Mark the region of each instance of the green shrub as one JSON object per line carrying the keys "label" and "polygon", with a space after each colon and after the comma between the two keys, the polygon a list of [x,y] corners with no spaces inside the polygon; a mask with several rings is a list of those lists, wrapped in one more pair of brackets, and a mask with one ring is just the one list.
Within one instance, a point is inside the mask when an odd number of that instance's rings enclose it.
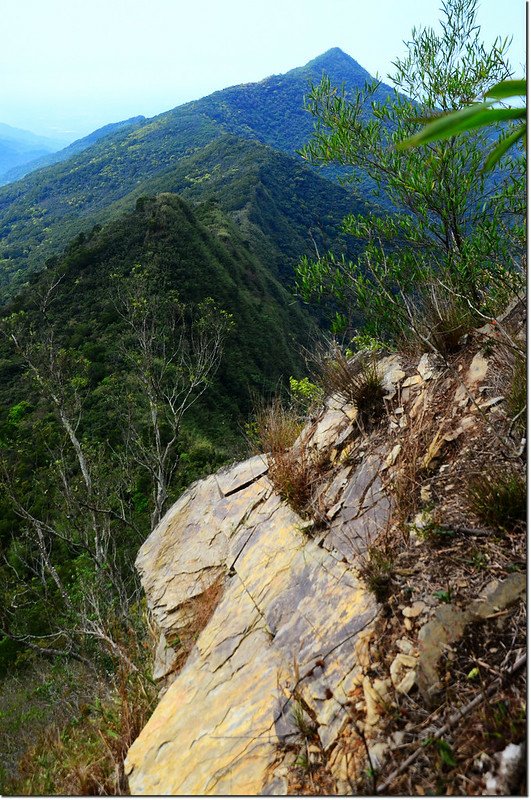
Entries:
{"label": "green shrub", "polygon": [[[380,352],[384,347],[384,343],[377,338],[366,333],[359,333],[352,337],[351,342],[356,351],[368,350],[374,352]],[[347,349],[347,356],[354,355],[353,351]]]}
{"label": "green shrub", "polygon": [[314,404],[319,403],[322,399],[323,393],[321,388],[311,381],[306,376],[299,380],[290,375],[289,382],[291,395],[296,404],[303,410],[306,411]]}
{"label": "green shrub", "polygon": [[[416,134],[420,120],[454,109],[492,90],[501,91],[511,68],[506,60],[507,41],[484,45],[477,20],[478,0],[449,0],[442,5],[439,27],[413,28],[403,57],[395,58],[390,90],[374,80],[355,93],[334,85],[333,79],[325,75],[308,93],[305,106],[315,120],[312,139],[299,152],[310,164],[325,166],[340,165],[358,190],[362,174],[370,178],[379,206],[390,201],[392,208],[384,214],[376,209],[365,214],[352,213],[343,220],[343,232],[362,243],[362,251],[354,258],[330,250],[314,259],[302,258],[297,267],[297,286],[304,299],[333,299],[338,323],[362,315],[363,332],[396,345],[415,321],[420,287],[439,281],[443,275],[449,291],[488,317],[507,290],[522,285],[519,260],[524,253],[520,222],[525,192],[525,149],[519,147],[513,158],[500,161],[492,177],[483,171],[486,149],[492,145],[492,132],[478,128],[415,148],[401,149],[396,146]],[[445,308],[429,326],[438,350],[451,353],[468,327],[466,307],[455,318],[456,303],[449,316]],[[485,118],[525,116],[525,108],[482,111]],[[517,223],[506,224],[508,209]],[[462,112],[465,116],[478,110],[477,105]]]}

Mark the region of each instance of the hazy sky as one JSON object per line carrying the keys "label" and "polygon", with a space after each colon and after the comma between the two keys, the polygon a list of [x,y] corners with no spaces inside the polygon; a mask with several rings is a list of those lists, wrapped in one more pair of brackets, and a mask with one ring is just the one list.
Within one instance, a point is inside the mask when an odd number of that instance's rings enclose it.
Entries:
{"label": "hazy sky", "polygon": [[[151,116],[230,85],[258,80],[303,64],[328,49],[338,45],[371,73],[386,78],[392,60],[405,51],[402,42],[409,37],[413,25],[436,25],[442,0],[0,0],[2,43],[0,50],[0,121],[46,135],[60,134],[73,140],[105,124],[139,114]],[[521,76],[525,57],[525,0],[479,0],[479,20],[485,40],[489,43],[499,34],[514,37],[510,55],[514,70]]]}

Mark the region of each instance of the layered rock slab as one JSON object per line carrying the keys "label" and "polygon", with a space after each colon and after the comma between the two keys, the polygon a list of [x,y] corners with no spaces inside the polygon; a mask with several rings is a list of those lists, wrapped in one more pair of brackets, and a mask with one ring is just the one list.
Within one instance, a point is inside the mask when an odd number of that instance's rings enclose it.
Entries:
{"label": "layered rock slab", "polygon": [[[265,462],[258,457],[193,485],[173,507],[141,548],[137,561],[150,607],[166,642],[174,644],[182,629],[191,623],[189,599],[198,598],[216,581],[224,581],[222,598],[192,650],[185,665],[162,698],[147,726],[130,750],[125,764],[133,794],[257,794],[262,790],[279,744],[298,734],[292,714],[297,697],[304,698],[314,710],[323,746],[329,746],[344,722],[344,701],[356,668],[355,641],[376,616],[376,603],[361,587],[354,572],[332,552],[307,536],[303,521],[275,493],[265,473]],[[167,651],[161,661],[168,663]]]}

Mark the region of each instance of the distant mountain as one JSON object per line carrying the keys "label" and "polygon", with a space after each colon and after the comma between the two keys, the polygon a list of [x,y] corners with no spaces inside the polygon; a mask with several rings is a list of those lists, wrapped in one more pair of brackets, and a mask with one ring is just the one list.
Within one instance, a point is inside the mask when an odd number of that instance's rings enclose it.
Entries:
{"label": "distant mountain", "polygon": [[64,145],[60,141],[34,134],[28,131],[0,123],[0,183],[3,183],[3,175],[12,169],[60,149]]}
{"label": "distant mountain", "polygon": [[[112,217],[113,207],[148,181],[164,176],[185,158],[209,156],[205,148],[230,133],[239,138],[261,142],[292,155],[307,139],[313,127],[312,119],[304,109],[304,96],[310,84],[318,81],[325,72],[336,82],[343,84],[348,91],[358,89],[370,76],[356,61],[335,47],[304,66],[259,82],[228,88],[200,100],[183,105],[156,117],[113,130],[67,160],[32,173],[21,180],[0,189],[0,282],[11,291],[25,279],[26,271],[42,268],[45,257],[67,241],[80,228]],[[237,172],[248,171],[253,166],[251,158],[230,167]],[[383,98],[391,90],[383,85],[377,90]],[[302,208],[311,209],[311,201],[305,197]],[[189,194],[193,194],[193,187],[187,186]]]}
{"label": "distant mountain", "polygon": [[[259,82],[235,86],[214,93],[202,99],[177,108],[169,114],[179,113],[185,110],[203,114],[224,127],[227,131],[259,140],[285,152],[294,153],[307,141],[313,129],[313,118],[304,110],[304,98],[312,84],[319,82],[323,74],[329,75],[333,83],[350,91],[361,88],[372,77],[355,60],[338,48],[333,48],[302,66],[279,75],[274,75]],[[383,83],[377,90],[376,99],[385,99],[392,90]]]}
{"label": "distant mountain", "polygon": [[86,149],[102,138],[108,136],[125,127],[132,126],[145,120],[144,116],[140,115],[130,119],[106,125],[67,146],[47,155],[43,155],[10,170],[0,175],[0,186],[17,180],[34,171],[37,169],[59,163]]}

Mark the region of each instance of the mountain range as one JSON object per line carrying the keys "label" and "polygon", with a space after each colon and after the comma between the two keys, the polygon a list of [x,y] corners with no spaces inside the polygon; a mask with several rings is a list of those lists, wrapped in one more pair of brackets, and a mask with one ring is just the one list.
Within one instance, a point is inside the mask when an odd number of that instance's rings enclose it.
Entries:
{"label": "mountain range", "polygon": [[28,131],[0,123],[0,185],[9,181],[7,174],[14,170],[15,175],[19,169],[21,176],[33,168],[27,165],[43,158],[63,148],[64,144],[61,140],[40,136]]}
{"label": "mountain range", "polygon": [[[301,306],[293,295],[293,268],[300,257],[331,249],[355,253],[358,245],[341,234],[341,221],[347,213],[366,213],[372,203],[339,184],[334,176],[308,167],[295,152],[309,137],[314,123],[304,108],[304,94],[324,73],[353,92],[371,76],[337,47],[300,68],[256,83],[232,87],[147,120],[140,116],[102,128],[57,153],[42,158],[37,169],[0,189],[0,297],[4,303],[0,316],[23,311],[37,333],[42,322],[38,312],[40,298],[51,277],[58,287],[47,321],[55,327],[58,345],[76,353],[90,364],[90,394],[87,435],[104,441],[111,433],[109,412],[101,405],[108,383],[120,379],[113,348],[123,334],[111,302],[113,276],[127,276],[138,263],[150,272],[157,291],[177,290],[183,303],[196,304],[210,297],[236,320],[217,377],[195,412],[193,428],[214,443],[237,437],[255,398],[274,392],[281,380],[305,374],[301,348],[311,346],[317,316]],[[28,397],[22,370],[5,343],[0,348],[0,417]]]}
{"label": "mountain range", "polygon": [[[244,226],[251,215],[248,204],[265,203],[264,176],[276,171],[295,199],[289,204],[292,215],[299,218],[296,232],[298,257],[314,247],[307,230],[333,227],[349,211],[364,211],[367,202],[349,191],[332,186],[327,173],[306,172],[296,151],[308,138],[313,128],[312,117],[304,110],[304,95],[325,73],[351,92],[361,87],[371,76],[353,59],[335,47],[302,67],[255,83],[231,87],[149,119],[137,118],[112,126],[72,145],[53,157],[58,163],[39,169],[0,190],[0,289],[5,297],[22,285],[30,273],[42,269],[46,258],[62,249],[79,230],[103,223],[132,208],[137,197],[157,191],[179,191],[197,203],[215,195],[236,220],[241,219]],[[247,153],[229,166],[221,163],[231,159],[231,150]],[[263,232],[254,230],[259,235],[253,245],[264,250]],[[377,95],[383,99],[391,89],[381,84]],[[325,200],[326,213],[321,213],[327,186],[334,197]],[[271,163],[258,171],[254,158],[259,151],[261,164]],[[306,213],[320,206],[319,214],[309,220]],[[279,205],[269,210],[275,216]],[[290,272],[287,264],[279,271]],[[316,205],[314,194],[322,196]]]}
{"label": "mountain range", "polygon": [[40,168],[52,165],[66,160],[75,154],[83,151],[100,139],[119,129],[144,120],[144,116],[140,115],[133,118],[115,123],[108,124],[94,131],[88,135],[64,147],[58,144],[54,146],[53,152],[46,150],[40,155],[34,157],[30,160],[11,168],[4,172],[0,172],[0,185],[11,183]]}

